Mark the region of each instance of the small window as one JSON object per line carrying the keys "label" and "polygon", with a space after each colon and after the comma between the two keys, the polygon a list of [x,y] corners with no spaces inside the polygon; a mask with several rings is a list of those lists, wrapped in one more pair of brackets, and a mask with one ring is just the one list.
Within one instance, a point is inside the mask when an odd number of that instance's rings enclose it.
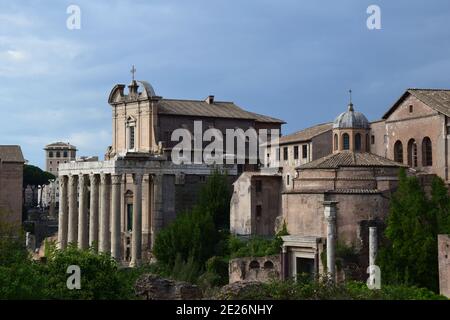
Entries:
{"label": "small window", "polygon": [[294,146],[294,159],[298,159],[299,155],[299,148],[298,146]]}
{"label": "small window", "polygon": [[409,105],[409,112],[412,113],[413,111],[413,105]]}
{"label": "small window", "polygon": [[288,187],[290,184],[290,176],[288,173],[286,176],[286,183]]}
{"label": "small window", "polygon": [[373,135],[371,135],[371,143],[372,145],[375,144],[375,136]]}
{"label": "small window", "polygon": [[308,145],[302,145],[302,158],[304,159],[308,158]]}
{"label": "small window", "polygon": [[52,161],[48,162],[51,164],[52,164]]}
{"label": "small window", "polygon": [[49,153],[49,158],[52,158],[53,157],[53,153],[51,150]]}
{"label": "small window", "polygon": [[288,147],[284,147],[283,150],[283,158],[286,162],[288,159]]}
{"label": "small window", "polygon": [[349,136],[347,133],[344,133],[342,137],[343,137],[343,148],[344,150],[348,150],[350,149],[350,145]]}
{"label": "small window", "polygon": [[59,158],[60,158],[60,152],[58,152],[60,151],[56,152],[56,157]]}
{"label": "small window", "polygon": [[361,149],[361,135],[360,133],[356,133],[355,136],[355,149],[356,151],[360,151]]}
{"label": "small window", "polygon": [[274,267],[274,265],[272,261],[269,260],[264,263],[264,268],[267,269],[273,269]]}
{"label": "small window", "polygon": [[249,267],[251,269],[259,269],[260,267],[259,263],[257,262],[259,261],[254,260],[250,262]]}
{"label": "small window", "polygon": [[261,192],[262,190],[262,181],[260,180],[256,180],[255,182],[255,186],[256,192]]}
{"label": "small window", "polygon": [[52,168],[50,166],[49,171],[52,172]]}

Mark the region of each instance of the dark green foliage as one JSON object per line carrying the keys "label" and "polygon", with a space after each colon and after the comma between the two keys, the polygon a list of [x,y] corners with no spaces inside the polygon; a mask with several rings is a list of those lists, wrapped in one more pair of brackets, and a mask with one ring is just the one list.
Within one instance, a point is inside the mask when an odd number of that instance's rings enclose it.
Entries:
{"label": "dark green foliage", "polygon": [[329,283],[324,281],[315,281],[303,280],[298,282],[292,281],[275,281],[263,284],[251,290],[245,290],[243,295],[238,296],[226,297],[230,299],[263,299],[286,300],[373,300],[377,299],[382,300],[427,300],[431,299],[436,300],[445,300],[445,297],[435,294],[427,289],[402,286],[384,286],[379,290],[370,290],[365,283],[359,282],[351,282],[336,284]]}
{"label": "dark green foliage", "polygon": [[[225,254],[226,246],[225,242],[228,235],[229,221],[229,208],[230,194],[226,175],[216,172],[208,178],[207,182],[200,191],[199,200],[192,210],[179,214],[171,224],[159,232],[156,238],[153,249],[153,253],[164,270],[172,270],[169,275],[175,279],[188,281],[188,279],[192,279],[193,283],[197,281],[199,276],[205,271],[207,260],[214,256],[220,256]],[[218,275],[219,279],[223,276]]]}
{"label": "dark green foliage", "polygon": [[[46,297],[52,299],[119,299],[126,296],[125,291],[128,288],[120,280],[117,263],[108,255],[102,254],[96,254],[89,250],[80,250],[75,247],[71,246],[64,251],[55,250],[42,267],[48,282]],[[69,265],[76,265],[80,267],[81,273],[81,290],[68,290],[66,282],[69,275],[66,272]]]}
{"label": "dark green foliage", "polygon": [[428,200],[416,177],[408,177],[403,169],[400,173],[399,186],[391,201],[390,211],[387,221],[386,236],[390,243],[380,250],[377,263],[380,265],[382,273],[382,281],[388,283],[424,287],[437,292],[438,288],[437,235],[440,232],[449,232],[447,223],[449,218],[449,200],[445,186],[440,178],[435,178],[432,185],[431,199]]}
{"label": "dark green foliage", "polygon": [[230,258],[247,257],[258,257],[279,254],[280,252],[283,241],[281,237],[288,234],[286,225],[284,222],[282,230],[279,231],[275,237],[271,239],[259,237],[252,237],[248,240],[244,240],[232,235],[228,238],[228,249],[230,253]]}

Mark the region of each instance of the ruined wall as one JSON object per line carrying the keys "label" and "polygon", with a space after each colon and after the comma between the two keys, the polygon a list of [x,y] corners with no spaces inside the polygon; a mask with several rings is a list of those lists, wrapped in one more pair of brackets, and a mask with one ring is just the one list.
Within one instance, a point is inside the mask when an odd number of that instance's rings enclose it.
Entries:
{"label": "ruined wall", "polygon": [[438,246],[439,268],[439,281],[440,293],[450,298],[450,235],[438,235]]}
{"label": "ruined wall", "polygon": [[229,283],[232,283],[240,281],[256,281],[267,282],[273,279],[281,279],[281,260],[280,255],[272,255],[274,256],[256,257],[248,257],[231,259],[229,263]]}

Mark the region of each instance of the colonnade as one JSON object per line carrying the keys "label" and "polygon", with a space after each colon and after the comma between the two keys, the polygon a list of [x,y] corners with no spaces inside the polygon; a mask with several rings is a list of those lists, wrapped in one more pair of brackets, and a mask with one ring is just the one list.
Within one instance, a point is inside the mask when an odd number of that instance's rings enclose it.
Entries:
{"label": "colonnade", "polygon": [[[110,253],[112,257],[118,261],[123,261],[122,242],[122,232],[124,228],[121,224],[122,191],[121,186],[125,174],[106,173],[92,174],[72,174],[59,176],[60,189],[59,194],[59,216],[58,245],[60,249],[65,249],[68,244],[75,244],[81,249],[85,249],[91,246],[100,252]],[[133,173],[132,177],[133,183],[133,208],[131,242],[131,259],[130,266],[137,266],[142,258],[142,189],[143,173]],[[152,244],[155,232],[162,226],[161,175],[153,175],[154,204],[152,208]]]}

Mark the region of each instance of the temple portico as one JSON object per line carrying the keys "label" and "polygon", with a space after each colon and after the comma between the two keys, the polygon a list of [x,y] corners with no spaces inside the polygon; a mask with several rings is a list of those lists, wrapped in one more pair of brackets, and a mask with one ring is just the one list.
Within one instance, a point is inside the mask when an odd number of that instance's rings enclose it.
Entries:
{"label": "temple portico", "polygon": [[[163,226],[165,221],[165,217],[175,217],[175,187],[176,181],[180,181],[184,175],[210,175],[214,167],[205,165],[174,165],[163,156],[144,154],[133,154],[119,159],[94,162],[72,162],[60,165],[59,170],[60,196],[58,246],[62,249],[66,248],[68,244],[76,244],[78,248],[85,249],[90,246],[99,252],[108,253],[118,261],[128,261],[131,266],[138,266],[143,257],[143,251],[152,247],[156,235]],[[232,175],[236,174],[236,168],[227,168],[227,172]]]}

